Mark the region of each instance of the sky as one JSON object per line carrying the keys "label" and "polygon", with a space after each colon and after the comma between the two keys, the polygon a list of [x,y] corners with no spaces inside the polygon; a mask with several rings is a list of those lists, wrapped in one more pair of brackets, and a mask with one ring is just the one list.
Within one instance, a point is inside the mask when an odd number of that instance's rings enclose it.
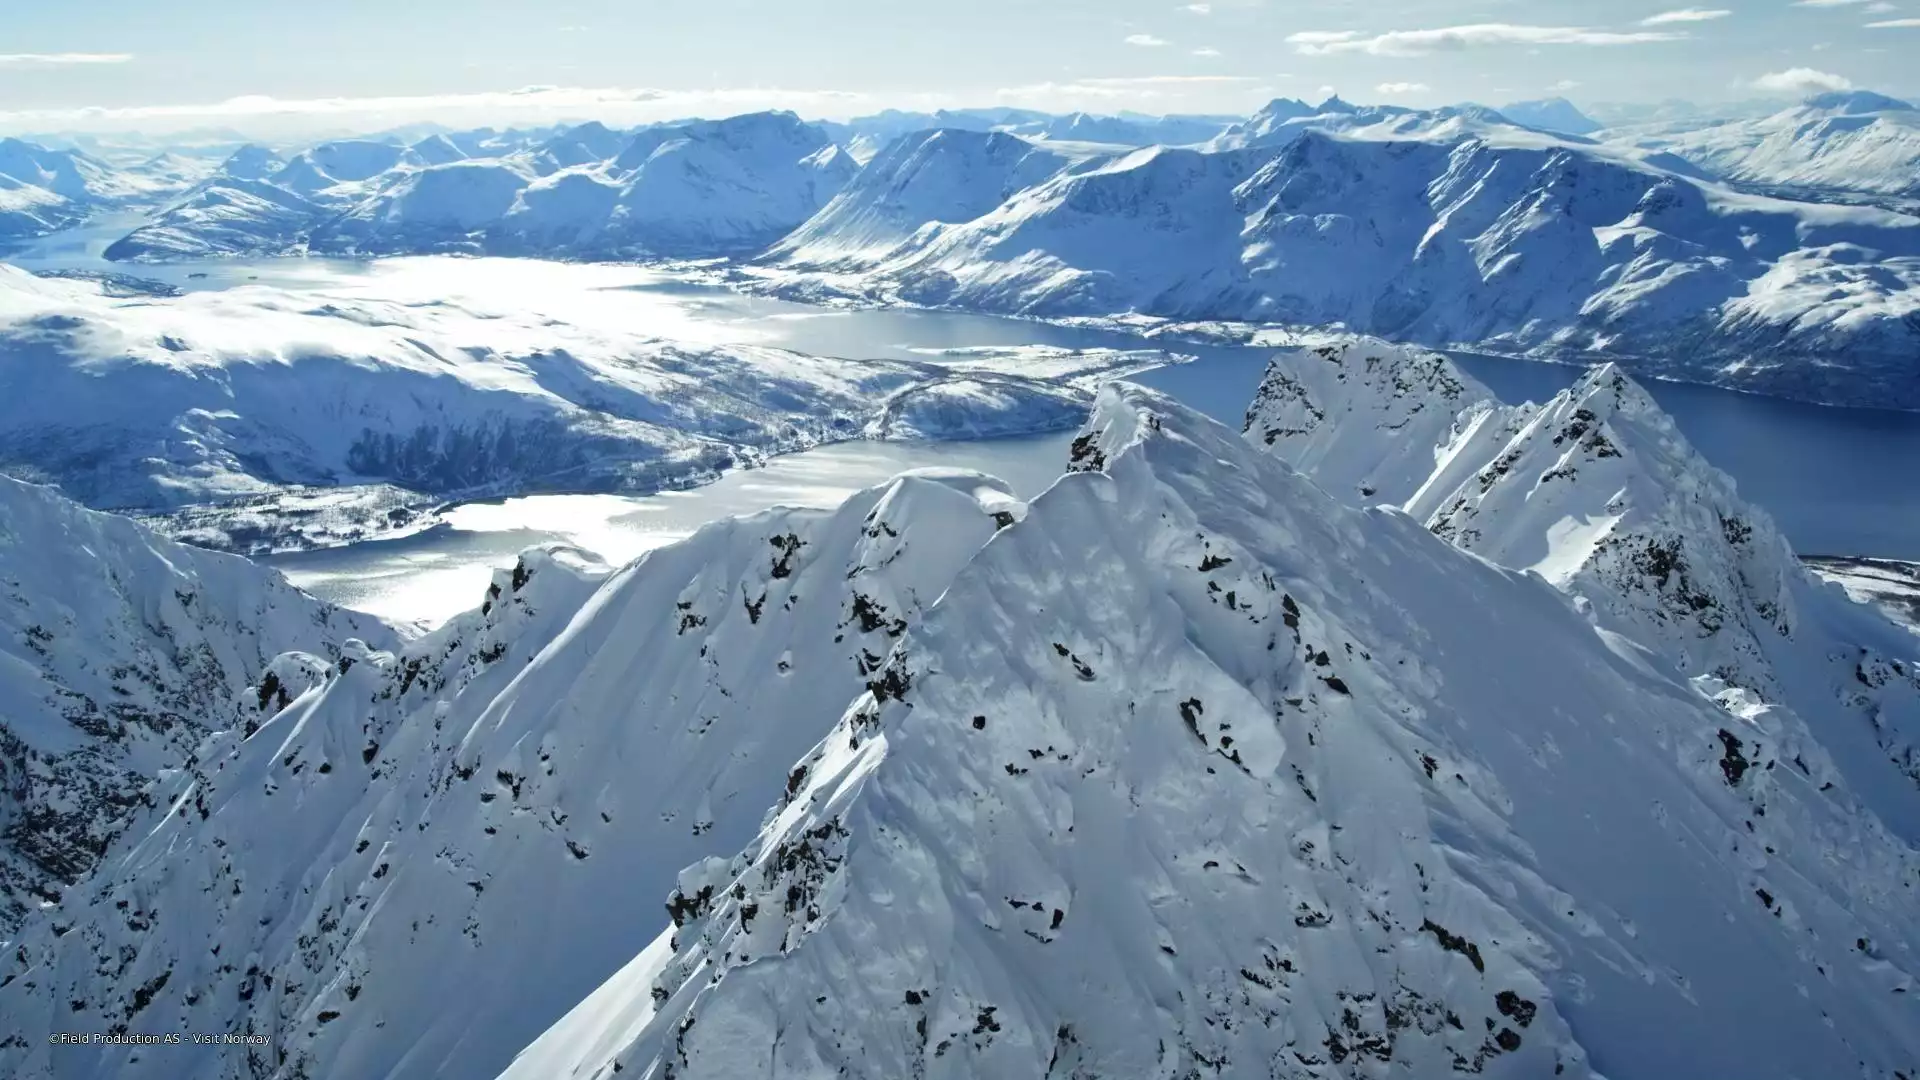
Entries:
{"label": "sky", "polygon": [[811,118],[842,118],[883,109],[1011,105],[1052,110],[1246,113],[1277,96],[1425,105],[1467,101],[1492,104],[1563,94],[1579,103],[1790,99],[1823,89],[1860,88],[1920,98],[1920,0],[1368,0],[471,0],[333,0],[312,6],[244,0],[8,0],[0,19],[0,128],[8,131],[363,128],[422,121],[474,125],[581,119],[630,122],[786,107]]}

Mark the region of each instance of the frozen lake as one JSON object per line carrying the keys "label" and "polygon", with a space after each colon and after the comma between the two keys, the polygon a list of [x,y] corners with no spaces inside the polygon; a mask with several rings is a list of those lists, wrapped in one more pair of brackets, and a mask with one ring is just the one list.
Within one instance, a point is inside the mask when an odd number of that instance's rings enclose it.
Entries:
{"label": "frozen lake", "polygon": [[[471,309],[529,310],[574,323],[610,325],[692,343],[765,345],[840,357],[934,360],[955,350],[1020,346],[1167,350],[1197,358],[1135,377],[1237,427],[1271,353],[1263,349],[1175,344],[1112,330],[1065,327],[1014,319],[934,311],[822,308],[736,293],[643,267],[500,259],[410,258],[365,262],[330,260],[224,260],[149,266],[105,263],[98,253],[131,225],[119,220],[57,235],[6,257],[28,269],[108,271],[161,280],[189,290],[267,286],[360,293],[412,304],[454,298]],[[794,455],[701,489],[648,497],[546,496],[462,507],[432,532],[274,559],[296,582],[329,599],[401,619],[435,621],[477,603],[491,568],[510,564],[520,548],[548,540],[568,541],[618,563],[718,518],[780,504],[826,506],[907,468],[960,465],[998,474],[1029,495],[1043,488],[1061,469],[1067,436],[983,443],[838,445]],[[1830,408],[1683,384],[1651,383],[1649,389],[1707,457],[1736,478],[1744,495],[1772,513],[1802,553],[1920,559],[1920,413]],[[1462,354],[1460,364],[1510,402],[1548,397],[1578,377],[1578,367]]]}

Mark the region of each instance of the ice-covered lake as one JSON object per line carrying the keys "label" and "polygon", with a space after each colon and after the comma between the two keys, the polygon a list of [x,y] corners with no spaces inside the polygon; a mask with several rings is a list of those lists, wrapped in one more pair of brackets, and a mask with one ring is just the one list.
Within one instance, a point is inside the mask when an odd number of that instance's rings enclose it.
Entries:
{"label": "ice-covered lake", "polygon": [[[498,259],[412,258],[365,262],[330,260],[225,260],[149,266],[104,263],[98,254],[126,225],[118,221],[58,235],[6,257],[30,269],[107,271],[157,279],[191,290],[255,286],[348,288],[407,303],[457,297],[466,306],[533,310],[575,323],[611,325],[693,343],[766,345],[840,357],[933,360],[957,350],[1035,345],[1071,348],[1163,349],[1197,358],[1136,377],[1236,426],[1271,353],[1266,349],[1172,344],[1127,333],[949,312],[824,308],[741,294],[645,267]],[[981,443],[838,445],[797,454],[698,490],[646,497],[544,496],[457,508],[439,528],[414,536],[274,559],[295,581],[324,597],[397,618],[436,621],[476,603],[492,568],[510,564],[519,549],[548,540],[568,541],[619,563],[713,519],[782,504],[825,506],[900,471],[921,466],[965,466],[999,474],[1029,495],[1043,488],[1062,467],[1065,436]],[[1684,384],[1654,383],[1649,388],[1706,456],[1737,479],[1745,496],[1772,512],[1802,553],[1920,559],[1920,413],[1821,407]],[[1578,376],[1579,368],[1463,354],[1461,366],[1510,401],[1548,397]]]}

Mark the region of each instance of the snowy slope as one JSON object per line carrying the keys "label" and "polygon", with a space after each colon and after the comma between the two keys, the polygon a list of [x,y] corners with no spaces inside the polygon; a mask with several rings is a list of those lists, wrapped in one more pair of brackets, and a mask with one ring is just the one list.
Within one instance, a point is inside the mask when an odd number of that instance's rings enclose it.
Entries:
{"label": "snowy slope", "polygon": [[137,808],[152,805],[145,789],[163,768],[179,768],[209,733],[241,725],[256,710],[254,688],[276,654],[295,649],[335,658],[350,639],[388,645],[394,634],[372,617],[340,611],[296,591],[277,574],[234,557],[180,547],[127,520],[85,510],[47,489],[0,477],[0,691],[0,936],[10,936],[24,916],[90,870]]}
{"label": "snowy slope", "polygon": [[[0,468],[59,485],[70,495],[93,506],[156,509],[278,492],[292,485],[395,484],[429,504],[445,496],[560,491],[652,490],[681,485],[768,454],[849,438],[1031,433],[1075,426],[1092,397],[1068,368],[1037,373],[962,370],[945,363],[842,360],[749,346],[684,345],[639,333],[619,291],[637,276],[611,267],[542,271],[535,291],[523,266],[494,260],[383,263],[368,273],[297,291],[250,287],[165,298],[112,298],[92,283],[48,280],[0,267],[0,381],[14,390],[0,404]],[[1111,355],[1079,357],[1081,369],[1109,366]]]}
{"label": "snowy slope", "polygon": [[1821,95],[1765,118],[1704,123],[1688,120],[1623,127],[1607,135],[1620,143],[1673,151],[1727,179],[1782,188],[1920,197],[1920,109],[1904,101],[1858,90]]}
{"label": "snowy slope", "polygon": [[[0,992],[0,1021],[9,1033],[79,1015],[106,1023],[133,1010],[139,1023],[263,1032],[285,1057],[274,1075],[310,1077],[489,1076],[647,943],[682,866],[752,839],[768,801],[806,780],[793,767],[874,677],[894,642],[996,530],[1023,511],[998,482],[972,473],[913,473],[830,511],[774,511],[712,526],[609,577],[565,550],[530,552],[496,579],[482,607],[399,652],[326,672],[248,740],[213,751],[81,904],[61,911],[58,943],[44,924]],[[241,1056],[45,1051],[6,1045],[0,1067],[9,1076],[192,1078],[249,1074]],[[93,960],[126,940],[124,904],[144,923],[135,958],[105,979]]]}
{"label": "snowy slope", "polygon": [[1368,338],[1335,335],[1311,337],[1281,352],[1271,362],[1247,414],[1245,433],[1338,497],[1360,505],[1403,505],[1427,483],[1439,464],[1440,453],[1500,408],[1494,395],[1439,354]]}
{"label": "snowy slope", "polygon": [[[1864,208],[1815,206],[1741,195],[1673,174],[1607,148],[1572,144],[1545,134],[1456,116],[1471,138],[1428,129],[1412,142],[1293,131],[1281,150],[1146,150],[1060,173],[969,222],[925,231],[859,270],[837,262],[827,285],[878,299],[1048,316],[1146,314],[1179,318],[1333,325],[1431,345],[1469,345],[1492,351],[1616,359],[1642,372],[1838,403],[1919,405],[1920,219]],[[815,281],[796,257],[787,278],[798,291]],[[835,214],[858,221],[856,209],[841,204]]]}
{"label": "snowy slope", "polygon": [[32,238],[52,232],[83,220],[86,214],[85,208],[45,188],[6,176],[0,176],[0,241]]}
{"label": "snowy slope", "polygon": [[1775,756],[1801,745],[1815,777],[1837,776],[1796,718],[1729,716],[1632,644],[1594,628],[1547,584],[1460,554],[1399,513],[1349,511],[1230,432],[1159,397],[1124,389],[1105,398],[1069,475],[973,560],[798,771],[752,844],[684,871],[660,935],[501,1074],[514,1080],[591,1077],[1385,1076],[1909,1076],[1920,1056],[1914,997],[1916,851],[1889,836],[1840,777],[1824,788]]}
{"label": "snowy slope", "polygon": [[308,243],[313,252],[370,255],[478,250],[482,243],[478,235],[513,209],[523,189],[536,177],[525,165],[509,161],[460,160],[421,169],[395,181],[387,190],[315,230]]}
{"label": "snowy slope", "polygon": [[181,191],[205,173],[195,161],[163,155],[121,169],[77,149],[55,149],[15,138],[0,138],[0,242],[36,237],[73,226],[101,208],[149,202]]}

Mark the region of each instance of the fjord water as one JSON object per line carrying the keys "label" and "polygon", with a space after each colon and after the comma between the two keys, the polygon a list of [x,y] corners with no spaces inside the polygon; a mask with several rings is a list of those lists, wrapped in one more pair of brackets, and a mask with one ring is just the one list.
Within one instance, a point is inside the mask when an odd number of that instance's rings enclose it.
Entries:
{"label": "fjord water", "polygon": [[831,445],[775,459],[763,468],[733,472],[704,487],[643,497],[608,495],[532,496],[456,507],[435,528],[406,537],[270,557],[263,560],[279,568],[293,583],[322,598],[397,621],[435,625],[480,603],[494,568],[512,565],[522,549],[556,541],[589,551],[613,566],[690,535],[711,521],[781,506],[832,508],[859,491],[908,470],[927,468],[973,469],[1000,477],[1022,497],[1034,496],[1060,475],[1067,460],[1070,432],[1032,438],[952,443],[855,442]]}
{"label": "fjord water", "polygon": [[[960,350],[1022,347],[1155,350],[1186,360],[1134,377],[1237,426],[1272,351],[1151,339],[1121,329],[1077,327],[957,312],[812,306],[734,292],[683,274],[635,266],[488,258],[416,257],[371,261],[292,259],[203,260],[154,266],[107,263],[99,255],[127,223],[102,222],[47,238],[6,257],[26,269],[104,272],[154,279],[188,290],[258,286],[379,296],[397,303],[529,308],[567,322],[633,328],[695,344],[756,345],[850,358],[934,361]],[[428,533],[273,559],[297,583],[328,599],[401,619],[435,621],[477,603],[491,568],[509,564],[519,549],[545,541],[569,542],[617,562],[686,534],[710,520],[780,504],[825,506],[900,471],[927,466],[977,468],[1000,475],[1028,496],[1043,488],[1063,466],[1065,435],[965,444],[856,444],[818,448],[701,489],[646,497],[546,496],[459,508]],[[1687,384],[1649,382],[1649,390],[1708,459],[1735,477],[1745,497],[1770,511],[1803,553],[1920,559],[1920,421],[1920,413],[1824,407]],[[1579,367],[1459,353],[1458,364],[1508,402],[1547,398],[1577,379]]]}

